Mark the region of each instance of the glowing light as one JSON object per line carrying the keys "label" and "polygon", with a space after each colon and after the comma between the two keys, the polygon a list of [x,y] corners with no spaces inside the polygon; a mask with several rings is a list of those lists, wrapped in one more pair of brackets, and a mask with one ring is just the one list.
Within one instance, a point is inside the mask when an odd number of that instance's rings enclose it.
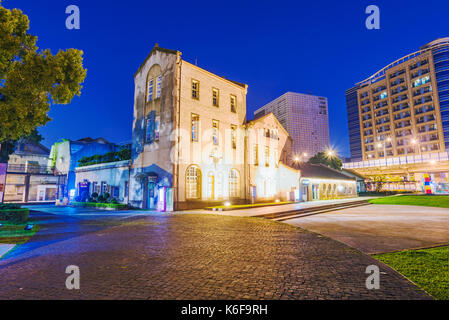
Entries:
{"label": "glowing light", "polygon": [[416,139],[412,139],[411,142],[412,144],[416,144],[417,142],[417,140]]}
{"label": "glowing light", "polygon": [[378,145],[379,148],[382,148],[383,145],[380,143]]}
{"label": "glowing light", "polygon": [[391,142],[392,140],[389,136],[387,139],[387,142]]}
{"label": "glowing light", "polygon": [[431,160],[430,163],[432,165],[436,165],[437,161],[433,160]]}
{"label": "glowing light", "polygon": [[226,207],[230,207],[231,205],[231,203],[229,202],[225,202],[224,205]]}
{"label": "glowing light", "polygon": [[304,156],[307,157],[309,155],[306,153],[304,153]]}
{"label": "glowing light", "polygon": [[278,203],[281,201],[278,199],[276,199],[275,202]]}
{"label": "glowing light", "polygon": [[334,150],[330,149],[328,151],[327,149],[326,155],[327,153],[328,157],[334,157],[336,153]]}

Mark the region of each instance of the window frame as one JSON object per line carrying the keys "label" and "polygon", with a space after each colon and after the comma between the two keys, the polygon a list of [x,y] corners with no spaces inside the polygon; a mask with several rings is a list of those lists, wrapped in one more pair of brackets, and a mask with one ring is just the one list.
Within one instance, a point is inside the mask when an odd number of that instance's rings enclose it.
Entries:
{"label": "window frame", "polygon": [[[212,91],[212,106],[218,108],[219,108],[220,104],[220,90],[218,88],[214,88],[213,86]],[[217,95],[216,100],[216,104],[214,104],[214,93],[218,94]]]}
{"label": "window frame", "polygon": [[162,75],[158,75],[160,76],[157,76],[156,81],[156,95],[155,99],[159,99],[161,97],[162,87]]}
{"label": "window frame", "polygon": [[232,149],[237,149],[237,126],[231,124],[231,143]]}
{"label": "window frame", "polygon": [[[198,114],[192,113],[191,116],[191,134],[190,134],[192,143],[193,142],[197,142],[199,141],[199,137],[200,117]],[[194,137],[194,121],[196,125],[196,134],[194,139]],[[197,120],[194,120],[195,119]]]}
{"label": "window frame", "polygon": [[[233,113],[237,113],[237,96],[233,94],[231,94],[230,97],[230,111]],[[234,103],[233,105],[233,101],[234,99]]]}
{"label": "window frame", "polygon": [[[192,78],[191,83],[191,93],[192,99],[196,100],[200,100],[200,81],[197,80]],[[197,88],[195,89],[194,90],[194,85],[197,85]],[[195,91],[197,93],[194,95]]]}
{"label": "window frame", "polygon": [[[147,102],[150,102],[154,100],[154,78],[150,78],[152,79],[148,79],[147,84]],[[151,87],[151,91],[150,93],[150,89]]]}
{"label": "window frame", "polygon": [[[212,141],[213,145],[218,146],[219,144],[219,140],[220,136],[219,131],[220,123],[219,125],[219,120],[212,119]],[[215,129],[216,130],[216,134],[215,136]],[[216,123],[216,127],[214,126]],[[215,138],[216,135],[216,138],[217,139],[213,139]]]}

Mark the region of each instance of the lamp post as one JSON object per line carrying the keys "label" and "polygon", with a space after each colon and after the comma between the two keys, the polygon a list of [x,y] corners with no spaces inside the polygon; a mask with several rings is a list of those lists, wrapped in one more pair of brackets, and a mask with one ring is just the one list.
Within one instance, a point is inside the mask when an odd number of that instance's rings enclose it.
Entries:
{"label": "lamp post", "polygon": [[380,148],[384,147],[383,148],[384,155],[385,161],[385,165],[388,166],[386,145],[388,141],[389,142],[393,141],[392,140],[391,137],[387,137],[385,142],[381,143],[379,141],[378,146]]}

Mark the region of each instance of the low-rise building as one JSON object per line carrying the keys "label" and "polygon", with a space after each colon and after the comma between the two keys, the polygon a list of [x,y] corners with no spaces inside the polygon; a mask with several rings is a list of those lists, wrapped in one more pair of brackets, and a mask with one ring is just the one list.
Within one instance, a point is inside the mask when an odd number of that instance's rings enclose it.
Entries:
{"label": "low-rise building", "polygon": [[55,177],[52,170],[48,165],[49,155],[49,149],[39,143],[32,143],[21,140],[18,144],[14,153],[10,155],[7,167],[6,184],[4,190],[3,202],[10,202],[24,203],[31,202],[51,202],[56,201],[59,181],[58,177]]}
{"label": "low-rise building", "polygon": [[357,191],[356,180],[341,172],[323,165],[303,163],[299,167],[301,174],[300,187],[301,185],[300,200],[303,201],[327,200],[357,197]]}

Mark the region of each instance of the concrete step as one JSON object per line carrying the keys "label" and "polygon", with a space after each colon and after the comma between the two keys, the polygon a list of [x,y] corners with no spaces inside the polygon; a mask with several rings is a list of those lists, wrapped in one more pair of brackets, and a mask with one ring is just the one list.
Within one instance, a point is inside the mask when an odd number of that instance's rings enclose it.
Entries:
{"label": "concrete step", "polygon": [[366,200],[358,200],[356,201],[346,202],[334,204],[317,206],[315,207],[305,208],[297,210],[290,210],[288,211],[271,213],[257,216],[258,217],[280,221],[283,221],[279,219],[281,219],[293,216],[303,216],[307,215],[316,214],[319,212],[323,213],[324,212],[334,211],[340,208],[344,209],[352,206],[367,205],[370,203]]}
{"label": "concrete step", "polygon": [[349,205],[344,207],[340,207],[331,209],[322,210],[308,213],[296,214],[291,215],[273,219],[271,220],[280,221],[284,221],[298,218],[310,216],[325,213],[330,212],[352,208],[369,205],[369,203],[364,203],[366,204],[357,204]]}

